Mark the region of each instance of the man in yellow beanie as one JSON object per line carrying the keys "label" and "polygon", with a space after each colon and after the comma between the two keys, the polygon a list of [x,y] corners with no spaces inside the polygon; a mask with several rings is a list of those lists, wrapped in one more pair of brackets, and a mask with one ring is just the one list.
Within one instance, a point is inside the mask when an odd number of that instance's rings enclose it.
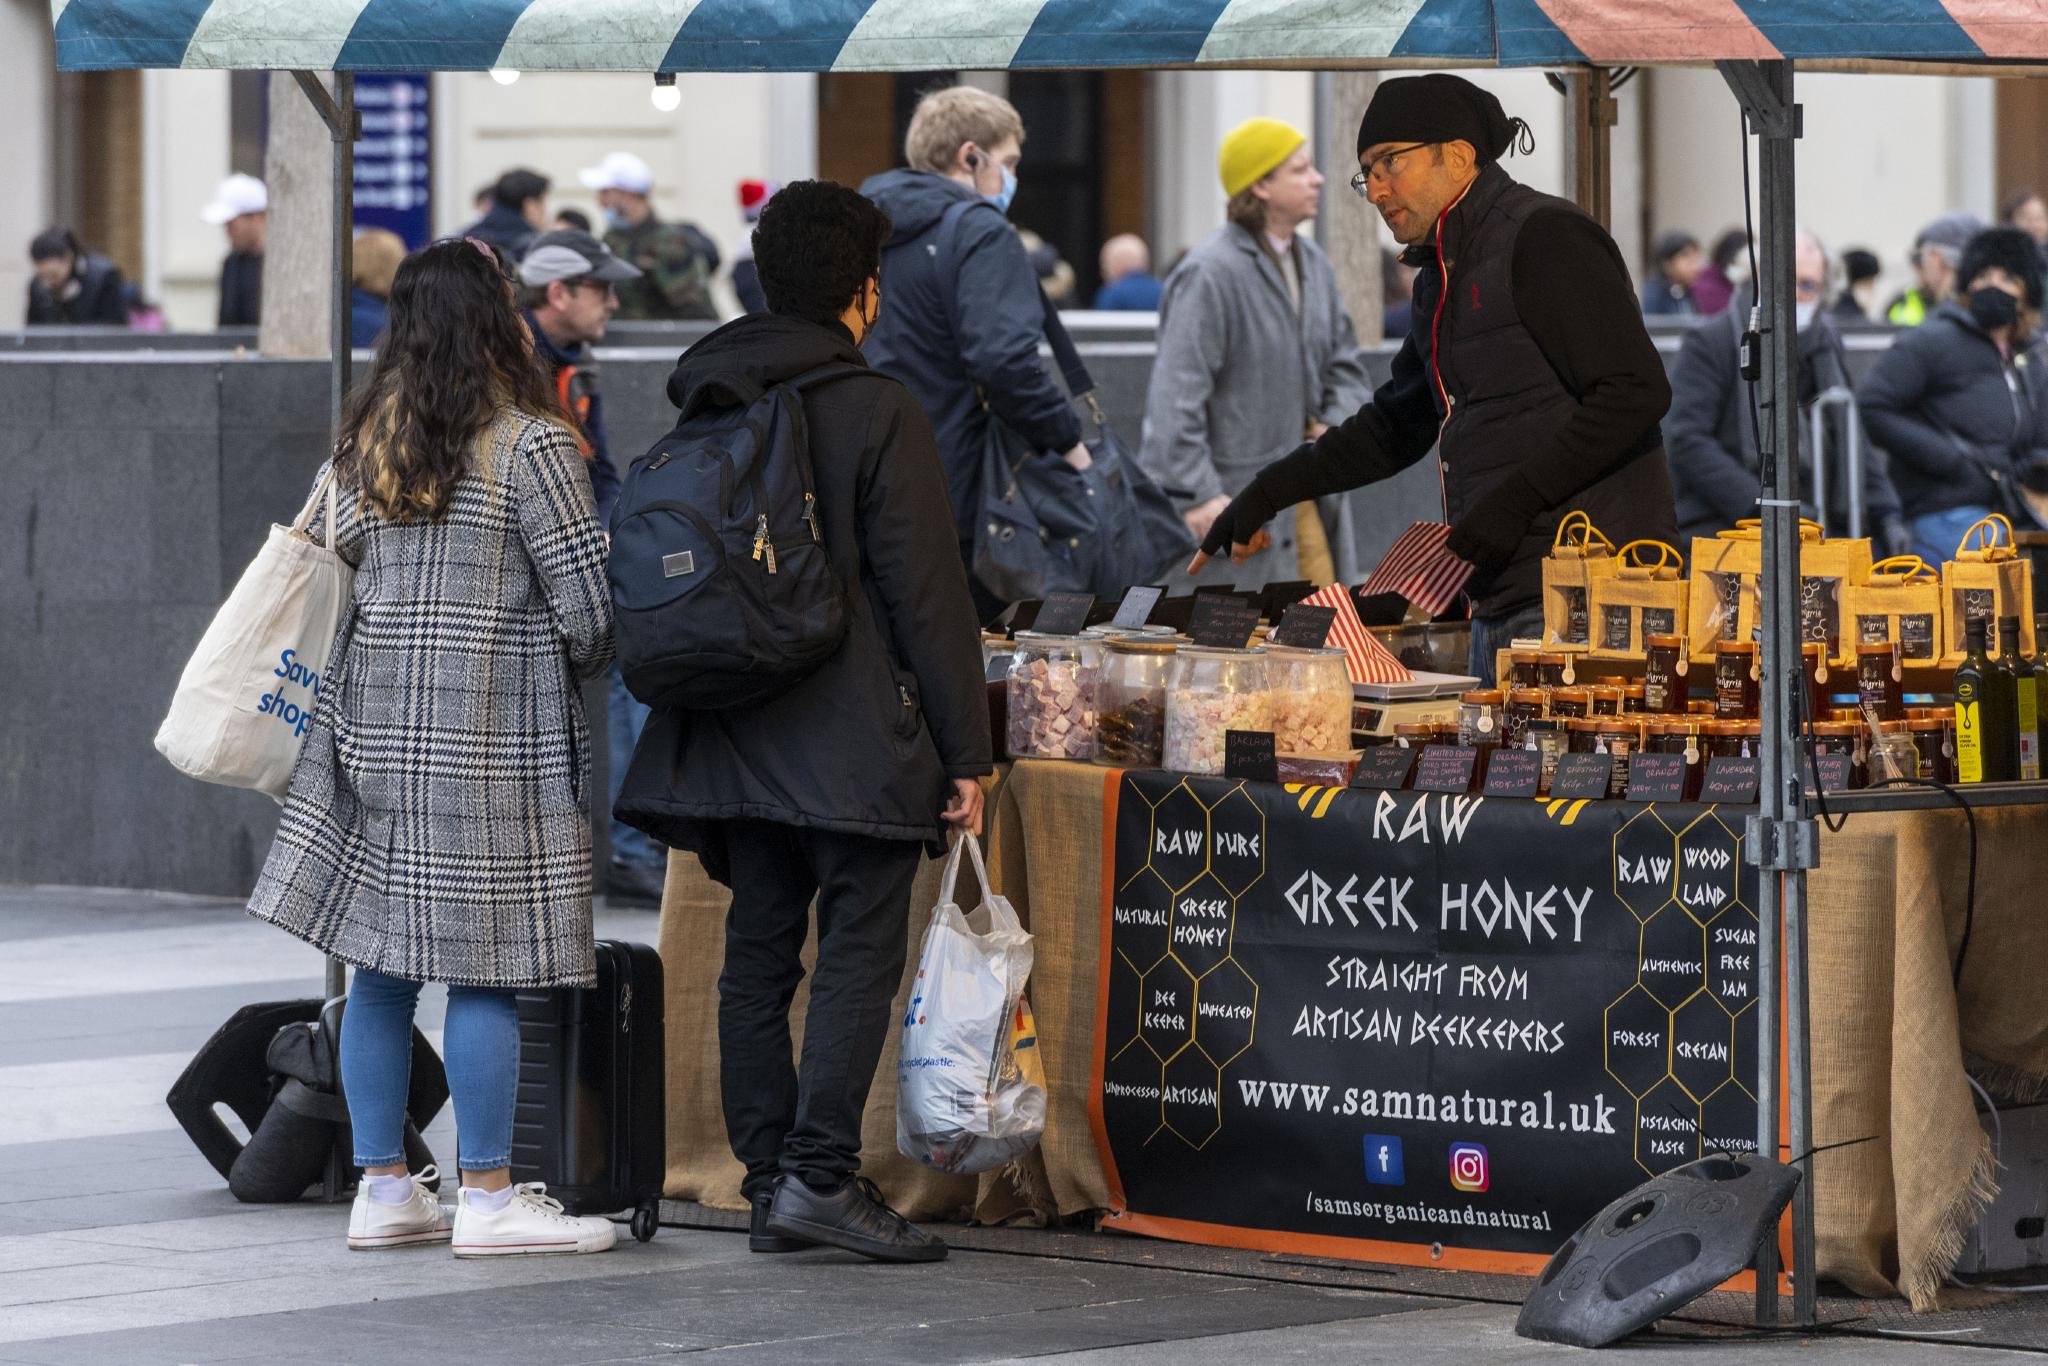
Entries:
{"label": "man in yellow beanie", "polygon": [[[1228,199],[1227,224],[1186,256],[1164,285],[1156,362],[1150,384],[1141,464],[1182,501],[1188,526],[1199,542],[1216,517],[1265,465],[1358,409],[1370,397],[1371,383],[1327,258],[1310,237],[1296,233],[1317,214],[1324,178],[1314,165],[1304,134],[1280,120],[1254,117],[1231,131],[1218,150],[1219,177]],[[1221,558],[1204,571],[1199,581],[1248,587],[1300,577],[1294,518],[1282,517],[1272,526],[1273,546],[1237,564]]]}

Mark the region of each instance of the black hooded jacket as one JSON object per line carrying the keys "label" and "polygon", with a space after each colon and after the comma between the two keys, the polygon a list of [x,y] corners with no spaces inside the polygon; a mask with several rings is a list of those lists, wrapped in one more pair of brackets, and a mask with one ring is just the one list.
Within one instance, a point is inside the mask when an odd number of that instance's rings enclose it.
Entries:
{"label": "black hooded jacket", "polygon": [[122,274],[112,261],[102,256],[87,254],[76,259],[71,280],[78,288],[71,294],[68,283],[63,295],[52,293],[39,278],[31,278],[26,319],[27,325],[74,324],[108,324],[125,326],[129,322]]}
{"label": "black hooded jacket", "polygon": [[[976,619],[947,510],[945,487],[927,418],[902,385],[872,371],[820,381],[803,394],[818,502],[828,554],[850,596],[849,630],[838,652],[798,686],[759,707],[722,711],[654,711],[642,733],[615,809],[619,818],[676,848],[697,852],[714,878],[725,879],[724,822],[742,818],[943,846],[940,816],[953,780],[991,773],[991,742]],[[681,355],[667,392],[685,416],[835,361],[867,365],[846,331],[777,315],[748,315],[715,331]]]}
{"label": "black hooded jacket", "polygon": [[[949,486],[960,543],[971,544],[980,501],[980,469],[991,411],[1041,452],[1055,455],[1071,449],[1083,437],[1079,416],[1038,355],[1044,328],[1037,277],[1020,239],[1002,212],[966,187],[938,174],[901,169],[870,177],[860,190],[890,217],[894,230],[882,256],[881,316],[862,348],[875,368],[902,381],[930,417]],[[948,208],[968,205],[944,234],[939,231]]]}

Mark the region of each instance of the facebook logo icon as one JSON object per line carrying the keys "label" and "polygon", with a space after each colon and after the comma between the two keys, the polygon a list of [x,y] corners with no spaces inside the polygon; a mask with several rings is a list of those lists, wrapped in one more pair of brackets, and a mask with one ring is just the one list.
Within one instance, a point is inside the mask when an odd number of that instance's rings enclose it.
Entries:
{"label": "facebook logo icon", "polygon": [[1368,1182],[1372,1184],[1405,1185],[1402,1140],[1395,1136],[1366,1134],[1363,1141],[1365,1166]]}

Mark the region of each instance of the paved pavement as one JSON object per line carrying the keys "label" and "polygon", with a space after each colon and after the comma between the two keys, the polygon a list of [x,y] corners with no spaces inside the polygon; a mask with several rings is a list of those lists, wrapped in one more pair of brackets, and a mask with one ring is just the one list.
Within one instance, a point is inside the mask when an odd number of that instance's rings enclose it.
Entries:
{"label": "paved pavement", "polygon": [[[105,891],[0,888],[0,1363],[427,1362],[535,1363],[641,1361],[694,1354],[727,1363],[997,1363],[1030,1360],[1108,1366],[1238,1366],[1249,1361],[1524,1362],[1574,1355],[1512,1336],[1513,1307],[1324,1287],[1119,1258],[1024,1256],[961,1250],[940,1267],[878,1267],[831,1251],[753,1258],[734,1232],[676,1228],[602,1256],[459,1263],[438,1248],[355,1255],[344,1250],[345,1206],[240,1206],[173,1123],[162,1097],[195,1048],[241,1004],[318,994],[321,962],[310,950],[220,901]],[[2018,1354],[1875,1339],[1730,1336],[1711,1341],[1692,1328],[1620,1349],[1696,1360],[1980,1363]],[[651,912],[602,914],[601,935],[652,940]],[[452,1117],[446,1110],[426,1136],[437,1154],[453,1155]],[[437,1041],[443,994],[427,993],[421,1025]]]}

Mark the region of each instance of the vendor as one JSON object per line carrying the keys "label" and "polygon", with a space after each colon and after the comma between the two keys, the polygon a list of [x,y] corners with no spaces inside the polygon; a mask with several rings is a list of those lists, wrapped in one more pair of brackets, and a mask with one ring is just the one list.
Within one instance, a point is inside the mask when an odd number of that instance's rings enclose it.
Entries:
{"label": "vendor", "polygon": [[1497,163],[1510,146],[1530,149],[1527,125],[1506,116],[1497,98],[1458,76],[1432,74],[1386,81],[1378,87],[1360,127],[1354,188],[1373,203],[1415,267],[1413,324],[1392,364],[1391,378],[1357,414],[1262,470],[1216,519],[1190,569],[1227,550],[1241,562],[1262,528],[1282,508],[1391,477],[1439,447],[1450,550],[1473,566],[1471,672],[1491,680],[1497,648],[1541,630],[1541,564],[1562,514],[1580,508],[1614,541],[1676,538],[1673,494],[1659,427],[1671,395],[1665,372],[1643,324],[1624,260],[1609,234],[1573,204],[1517,184]]}

